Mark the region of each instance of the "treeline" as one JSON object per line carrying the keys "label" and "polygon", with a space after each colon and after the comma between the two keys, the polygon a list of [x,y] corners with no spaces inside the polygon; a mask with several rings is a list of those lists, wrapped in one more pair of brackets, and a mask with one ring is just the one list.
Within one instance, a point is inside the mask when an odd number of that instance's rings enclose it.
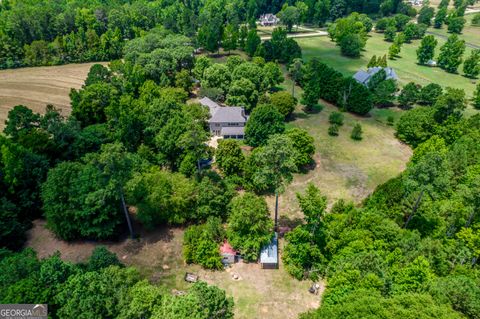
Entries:
{"label": "treeline", "polygon": [[25,303],[34,304],[41,303],[48,304],[48,315],[52,318],[192,318],[233,318],[233,299],[225,297],[225,292],[213,286],[200,282],[193,284],[184,295],[175,296],[165,289],[151,284],[143,280],[136,269],[127,267],[120,263],[116,256],[100,245],[94,251],[86,263],[78,264],[63,261],[58,253],[44,259],[39,260],[34,252],[28,249],[18,253],[1,252],[0,269],[0,301],[6,304]]}
{"label": "treeline", "polygon": [[[249,203],[252,198],[237,199],[235,190],[239,188],[258,193],[277,191],[282,183],[269,176],[281,163],[287,177],[309,165],[314,152],[313,139],[302,129],[286,129],[285,122],[294,111],[297,101],[289,92],[275,92],[276,86],[284,80],[279,65],[256,56],[251,63],[236,56],[229,56],[225,64],[216,64],[206,57],[194,58],[193,49],[185,36],[173,34],[162,28],[156,28],[145,35],[129,42],[125,49],[124,61],[114,61],[107,67],[97,64],[92,67],[82,89],[71,91],[72,116],[64,117],[50,105],[42,116],[23,106],[16,106],[9,113],[4,132],[0,138],[1,192],[1,246],[14,250],[22,247],[25,233],[34,218],[46,217],[48,227],[60,238],[66,240],[91,239],[116,239],[127,231],[129,217],[128,206],[136,206],[135,218],[145,227],[150,228],[165,224],[176,225],[210,223],[214,225],[228,224],[227,233],[219,232],[209,244],[212,259],[186,256],[186,261],[200,263],[206,267],[219,268],[219,243],[226,237],[251,260],[255,260],[260,248],[271,237],[271,223],[263,200],[252,195],[263,209],[252,209],[252,220],[266,225],[256,236],[240,214],[246,209],[234,209],[236,201],[240,207]],[[216,155],[220,174],[207,167],[215,151],[206,145],[210,137],[208,126],[209,110],[201,105],[186,103],[195,83],[192,74],[200,80],[202,93],[215,94],[219,100],[245,107],[251,116],[245,129],[246,143],[256,148],[246,157],[235,141],[222,141]],[[270,162],[281,157],[280,163]]]}
{"label": "treeline", "polygon": [[[221,318],[231,318],[232,303],[220,290],[202,284],[194,285],[185,296],[175,297],[142,281],[134,269],[113,267],[97,270],[89,266],[77,266],[62,262],[58,255],[39,261],[28,249],[13,254],[24,246],[26,232],[34,218],[45,218],[49,229],[59,238],[65,240],[90,240],[117,239],[128,232],[134,237],[136,230],[129,226],[132,217],[149,229],[162,225],[191,225],[185,233],[184,257],[186,261],[215,269],[222,268],[219,246],[225,238],[249,260],[256,260],[261,247],[271,239],[273,227],[265,200],[254,193],[279,192],[292,178],[292,173],[303,170],[311,163],[314,151],[313,138],[301,129],[285,129],[285,119],[291,116],[297,102],[290,93],[274,90],[284,80],[280,67],[259,57],[248,62],[236,56],[229,57],[224,65],[215,64],[207,58],[194,59],[192,46],[185,36],[174,34],[162,28],[156,28],[145,35],[129,42],[125,49],[125,59],[114,61],[108,67],[93,65],[82,89],[70,91],[72,114],[66,118],[50,105],[44,115],[35,113],[25,106],[16,106],[9,112],[4,131],[0,138],[0,240],[2,248],[0,267],[5,278],[0,276],[0,301],[7,303],[45,302],[52,306],[53,315],[62,318],[78,317],[78,313],[85,312],[90,317],[137,317],[182,318],[194,313],[200,318],[211,318],[213,314],[204,308],[209,306],[197,294],[212,300],[212,312],[221,312]],[[246,156],[236,141],[222,141],[217,151],[207,145],[210,135],[208,127],[209,110],[199,104],[186,104],[194,85],[193,74],[199,78],[203,90],[221,92],[229,102],[244,106],[251,112],[246,129],[246,144],[256,147]],[[152,296],[144,307],[131,307],[146,292]],[[42,273],[42,266],[55,262],[53,273]],[[209,164],[215,151],[219,170],[212,170]],[[102,284],[108,286],[110,290],[97,291]],[[246,189],[245,195],[239,195],[237,189]],[[135,215],[127,210],[134,205]],[[58,278],[58,282],[49,280],[50,276]],[[72,307],[77,303],[83,303],[81,307]]]}
{"label": "treeline", "polygon": [[[386,71],[382,69],[373,76],[365,85],[359,83],[351,77],[345,77],[339,72],[316,59],[312,59],[304,66],[304,72],[300,81],[304,91],[302,98],[302,102],[308,111],[319,107],[317,102],[321,99],[336,105],[342,110],[362,115],[366,115],[374,106],[381,107],[388,107],[394,105],[395,97],[397,86],[395,79],[387,78]],[[381,58],[379,57],[378,61],[375,57],[375,64],[371,60],[372,66],[386,67],[386,57]]]}
{"label": "treeline", "polygon": [[414,154],[403,173],[377,188],[359,207],[340,199],[327,213],[326,199],[314,185],[310,185],[305,192],[296,194],[305,222],[286,235],[287,244],[284,250],[283,258],[287,271],[297,279],[326,277],[328,286],[319,309],[301,316],[301,318],[356,318],[360,317],[385,318],[476,318],[480,316],[480,299],[478,230],[480,226],[478,188],[480,184],[478,139],[480,135],[480,116],[464,117],[463,113],[468,103],[463,90],[446,88],[433,84],[424,87],[408,84],[399,98],[421,105],[404,113],[397,124],[396,133],[399,138],[414,147]]}
{"label": "treeline", "polygon": [[159,22],[158,7],[153,3],[145,1],[138,1],[131,3],[122,0],[102,1],[93,1],[2,1],[0,13],[0,68],[10,68],[14,67],[61,64],[72,62],[96,61],[116,59],[121,56],[125,39],[130,39],[153,27]]}
{"label": "treeline", "polygon": [[[24,66],[51,65],[77,62],[114,60],[122,56],[122,49],[126,41],[142,35],[154,27],[160,25],[169,30],[189,37],[194,44],[213,52],[222,45],[228,50],[244,46],[243,42],[248,42],[249,29],[255,31],[255,21],[261,14],[278,12],[287,28],[291,30],[292,25],[305,22],[323,26],[326,21],[334,21],[351,12],[358,12],[373,15],[387,15],[400,13],[412,15],[413,8],[400,1],[352,1],[338,0],[334,1],[316,0],[298,1],[294,6],[284,1],[209,0],[204,2],[194,1],[187,2],[138,0],[134,1],[115,0],[105,1],[20,1],[4,0],[0,5],[0,68],[12,68]],[[269,48],[267,46],[265,57],[268,61]]]}

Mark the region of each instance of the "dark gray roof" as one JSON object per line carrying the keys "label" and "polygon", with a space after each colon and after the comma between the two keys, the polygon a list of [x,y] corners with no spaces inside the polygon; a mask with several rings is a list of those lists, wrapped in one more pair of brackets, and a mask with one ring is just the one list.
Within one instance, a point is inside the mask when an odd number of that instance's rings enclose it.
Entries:
{"label": "dark gray roof", "polygon": [[247,121],[247,117],[245,116],[244,109],[241,107],[229,106],[231,107],[218,107],[213,113],[213,115],[211,111],[211,117],[209,121],[211,123],[224,123],[228,122],[239,123],[244,123]]}
{"label": "dark gray roof", "polygon": [[232,126],[230,127],[223,127],[222,126],[220,135],[222,136],[229,135],[242,135],[246,134],[244,132],[245,127],[241,127],[237,126],[238,127]]}
{"label": "dark gray roof", "polygon": [[352,76],[356,81],[362,84],[368,84],[372,76],[379,72],[380,70],[384,69],[386,74],[386,79],[389,79],[398,80],[398,77],[395,71],[390,67],[382,68],[384,67],[380,67],[376,66],[378,67],[374,67],[368,68],[368,71],[360,70]]}
{"label": "dark gray roof", "polygon": [[375,67],[369,68],[367,72],[372,76],[379,72],[379,71],[383,69],[385,71],[386,75],[386,79],[389,79],[398,80],[398,77],[395,71],[390,67],[384,67],[386,68],[378,67],[379,66]]}
{"label": "dark gray roof", "polygon": [[216,109],[220,107],[220,105],[209,98],[207,97],[203,97],[203,98],[199,100],[200,104],[209,108],[210,109],[210,113],[213,114]]}
{"label": "dark gray roof", "polygon": [[274,263],[278,263],[278,239],[277,234],[276,232],[270,243],[262,248],[260,256],[260,262],[263,263],[267,263],[271,264]]}
{"label": "dark gray roof", "polygon": [[365,84],[370,79],[371,75],[365,71],[361,70],[354,74],[353,78],[358,82],[362,84]]}

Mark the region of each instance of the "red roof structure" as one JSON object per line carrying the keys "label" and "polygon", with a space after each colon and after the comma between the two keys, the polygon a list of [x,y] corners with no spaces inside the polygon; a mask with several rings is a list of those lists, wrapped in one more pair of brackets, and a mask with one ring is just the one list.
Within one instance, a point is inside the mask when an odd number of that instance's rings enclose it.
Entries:
{"label": "red roof structure", "polygon": [[229,254],[236,255],[237,252],[236,252],[230,244],[226,241],[220,246],[220,252],[223,254]]}

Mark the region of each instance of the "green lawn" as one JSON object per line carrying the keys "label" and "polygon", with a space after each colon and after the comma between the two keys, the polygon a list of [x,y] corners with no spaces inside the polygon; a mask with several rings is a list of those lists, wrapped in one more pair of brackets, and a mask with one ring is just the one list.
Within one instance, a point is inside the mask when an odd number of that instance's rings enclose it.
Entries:
{"label": "green lawn", "polygon": [[[314,139],[316,150],[314,157],[315,167],[305,174],[296,174],[294,179],[280,199],[280,210],[281,224],[288,224],[301,216],[295,193],[303,191],[310,182],[319,187],[322,193],[328,197],[330,204],[341,198],[359,203],[379,185],[396,176],[403,170],[411,155],[411,149],[397,140],[394,136],[394,129],[386,124],[386,118],[391,115],[397,119],[403,112],[396,108],[372,110],[370,117],[360,117],[344,112],[345,124],[339,129],[339,136],[333,137],[328,135],[328,117],[331,112],[339,110],[335,107],[324,103],[324,108],[320,113],[308,114],[298,109],[295,120],[288,123],[288,127],[298,127],[307,130]],[[350,138],[350,134],[355,123],[361,123],[364,137],[362,141],[355,141]],[[273,197],[268,200],[273,209]]]}
{"label": "green lawn", "polygon": [[[318,57],[326,63],[346,75],[352,75],[360,69],[365,69],[370,59],[373,55],[382,56],[388,52],[388,47],[392,44],[383,40],[383,34],[372,33],[367,42],[365,50],[360,58],[349,58],[341,55],[339,47],[334,44],[328,37],[300,38],[296,40],[303,50],[303,54],[306,59],[314,57]],[[416,64],[416,51],[419,45],[419,40],[403,46],[400,55],[401,57],[393,61],[388,59],[388,64],[395,69],[400,79],[400,84],[405,84],[411,81],[424,85],[434,82],[446,87],[463,88],[466,92],[468,96],[472,96],[474,91],[476,82],[466,78],[459,74],[450,74],[439,68],[433,68]],[[437,55],[439,51],[439,47],[446,41],[442,39],[438,39],[439,43],[437,50]],[[469,55],[471,50],[467,48],[465,55]],[[462,72],[462,65],[458,70]]]}
{"label": "green lawn", "polygon": [[[471,21],[475,14],[465,14],[466,23],[462,33],[460,37],[465,40],[467,44],[472,44],[472,45],[480,47],[480,27],[476,27],[471,25]],[[447,26],[444,25],[441,29],[430,28],[429,31],[433,34],[442,36],[447,37],[452,34],[448,33]]]}

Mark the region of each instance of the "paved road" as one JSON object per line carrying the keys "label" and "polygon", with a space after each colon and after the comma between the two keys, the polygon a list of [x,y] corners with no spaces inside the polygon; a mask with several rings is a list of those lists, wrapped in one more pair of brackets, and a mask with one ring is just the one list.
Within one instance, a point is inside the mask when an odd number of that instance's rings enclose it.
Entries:
{"label": "paved road", "polygon": [[[327,32],[323,31],[319,31],[312,29],[307,28],[299,26],[298,25],[298,29],[304,30],[307,31],[311,31],[311,32],[295,34],[289,34],[288,33],[287,38],[299,38],[310,37],[327,36],[328,34]],[[262,36],[260,37],[262,41],[269,40],[271,39],[271,35],[267,36]],[[296,28],[296,26],[293,27]]]}
{"label": "paved road", "polygon": [[[430,34],[443,39],[446,40],[448,39],[448,37],[444,35],[436,33],[437,32],[431,31],[426,31],[427,34]],[[480,49],[480,46],[471,43],[465,42],[466,46],[473,49]]]}
{"label": "paved road", "polygon": [[465,14],[467,14],[480,13],[480,8],[470,9],[467,8],[465,12]]}

